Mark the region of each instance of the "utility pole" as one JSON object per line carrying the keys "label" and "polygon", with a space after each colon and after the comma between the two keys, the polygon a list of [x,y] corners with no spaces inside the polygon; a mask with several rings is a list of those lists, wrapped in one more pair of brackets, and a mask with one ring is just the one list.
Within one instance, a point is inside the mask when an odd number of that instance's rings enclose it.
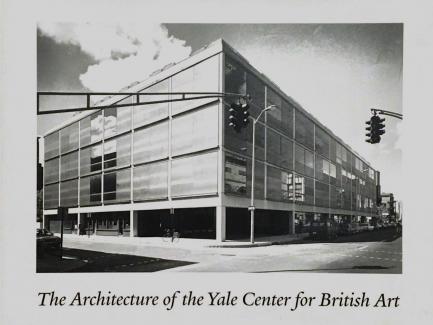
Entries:
{"label": "utility pole", "polygon": [[256,124],[259,120],[261,116],[263,113],[272,109],[276,108],[276,105],[270,105],[268,106],[262,110],[256,119],[253,118],[253,127],[252,136],[253,140],[252,147],[252,157],[251,190],[251,200],[250,207],[248,208],[250,211],[250,241],[252,245],[254,242],[254,212],[255,208],[254,203],[254,194],[255,172],[255,132]]}

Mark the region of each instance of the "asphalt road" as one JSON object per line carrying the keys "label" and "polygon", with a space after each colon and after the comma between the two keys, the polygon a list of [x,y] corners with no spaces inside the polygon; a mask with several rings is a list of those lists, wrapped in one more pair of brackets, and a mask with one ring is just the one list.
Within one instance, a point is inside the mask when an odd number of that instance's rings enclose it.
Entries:
{"label": "asphalt road", "polygon": [[216,248],[182,249],[175,246],[169,247],[151,247],[144,245],[105,243],[89,243],[78,241],[71,242],[72,247],[64,249],[63,258],[47,257],[43,259],[38,259],[37,272],[154,272],[158,271],[175,272],[247,272],[254,273],[285,272],[393,273],[402,273],[402,238],[395,233],[395,229],[385,229],[379,231],[367,232],[338,238],[332,241],[326,242],[314,240],[303,240],[295,243],[262,247],[242,248]]}
{"label": "asphalt road", "polygon": [[280,245],[233,251],[232,255],[226,258],[222,264],[221,261],[199,263],[193,265],[171,270],[172,271],[207,272],[255,272],[259,273],[280,272],[315,272],[338,273],[402,273],[402,239],[400,235],[396,235],[394,229],[386,229],[375,232],[368,232],[342,237],[330,242],[324,242],[309,240],[301,241],[295,244]]}

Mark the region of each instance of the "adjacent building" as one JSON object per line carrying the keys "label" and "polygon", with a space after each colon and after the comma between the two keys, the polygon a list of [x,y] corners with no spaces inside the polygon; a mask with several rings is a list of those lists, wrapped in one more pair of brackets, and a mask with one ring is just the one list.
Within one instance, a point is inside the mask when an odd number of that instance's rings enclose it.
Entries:
{"label": "adjacent building", "polygon": [[[64,223],[64,232],[77,232],[77,228],[96,235],[160,236],[166,228],[173,227],[181,232],[181,237],[200,238],[211,238],[221,241],[249,236],[250,230],[249,210],[251,183],[252,123],[238,133],[228,125],[230,103],[237,100],[236,95],[222,98],[213,98],[97,110],[80,114],[45,134],[44,191],[44,226],[54,231],[59,230],[60,222],[56,214],[59,206],[69,207],[69,218]],[[149,78],[128,88],[127,92],[221,92],[251,95],[250,113],[254,118],[267,106],[276,105],[275,109],[266,112],[256,127],[255,202],[255,236],[295,233],[302,230],[297,226],[319,218],[329,218],[343,222],[375,217],[379,174],[372,166],[260,72],[224,41],[219,40],[198,51],[185,60],[156,72]],[[99,104],[134,103],[137,97],[114,97],[103,99]],[[142,96],[139,101],[170,99],[179,99],[180,95]]]}

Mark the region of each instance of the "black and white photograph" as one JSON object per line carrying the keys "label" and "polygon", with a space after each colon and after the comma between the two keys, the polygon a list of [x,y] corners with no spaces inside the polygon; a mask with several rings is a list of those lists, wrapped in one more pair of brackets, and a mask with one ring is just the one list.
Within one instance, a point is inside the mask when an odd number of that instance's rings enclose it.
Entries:
{"label": "black and white photograph", "polygon": [[401,140],[403,61],[403,24],[146,24],[51,23],[39,22],[37,27],[38,135],[38,161],[37,272],[150,272],[168,270],[175,272],[315,272],[402,273],[402,244],[403,204],[400,178],[402,153]]}
{"label": "black and white photograph", "polygon": [[428,0],[409,2],[402,0],[269,0],[209,0],[98,0],[86,1],[48,0],[1,0],[0,5],[0,325],[169,324],[333,324],[432,324],[433,273],[431,199],[433,195],[433,176],[427,167],[433,156],[429,133],[433,116],[430,99],[433,71],[433,7]]}

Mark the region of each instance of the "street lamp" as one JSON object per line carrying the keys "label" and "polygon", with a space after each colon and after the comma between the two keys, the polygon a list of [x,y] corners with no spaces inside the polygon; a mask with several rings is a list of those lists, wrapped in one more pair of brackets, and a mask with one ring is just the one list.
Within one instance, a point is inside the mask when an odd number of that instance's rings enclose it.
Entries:
{"label": "street lamp", "polygon": [[253,139],[252,148],[252,165],[251,186],[251,203],[249,208],[250,212],[251,220],[250,237],[250,241],[253,245],[254,241],[254,212],[255,208],[254,203],[254,191],[255,169],[255,128],[256,124],[259,120],[262,114],[265,112],[273,109],[276,108],[276,105],[270,105],[262,109],[262,110],[256,119],[252,118],[253,120],[253,131],[252,135]]}

